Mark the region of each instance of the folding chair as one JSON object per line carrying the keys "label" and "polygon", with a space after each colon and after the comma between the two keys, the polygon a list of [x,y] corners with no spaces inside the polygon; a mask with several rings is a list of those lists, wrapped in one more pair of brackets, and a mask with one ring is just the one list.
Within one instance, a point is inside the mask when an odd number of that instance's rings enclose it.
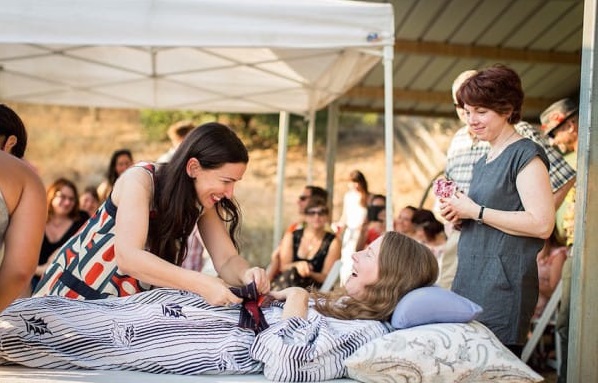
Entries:
{"label": "folding chair", "polygon": [[[559,282],[539,319],[536,322],[531,336],[523,348],[521,360],[526,363],[535,349],[546,328],[549,323],[555,323],[555,319],[557,314],[558,305],[560,301],[562,293],[562,283],[560,280]],[[555,328],[555,344],[556,360],[548,362],[555,370],[559,373],[561,358],[560,338],[558,332]]]}
{"label": "folding chair", "polygon": [[319,290],[321,292],[330,292],[336,283],[339,277],[341,265],[341,261],[337,260],[333,265],[328,274],[325,280]]}

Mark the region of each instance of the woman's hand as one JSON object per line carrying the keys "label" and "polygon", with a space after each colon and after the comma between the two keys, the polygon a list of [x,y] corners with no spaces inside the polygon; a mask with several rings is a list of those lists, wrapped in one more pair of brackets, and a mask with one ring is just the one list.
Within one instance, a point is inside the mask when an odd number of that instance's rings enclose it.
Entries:
{"label": "woman's hand", "polygon": [[305,289],[298,287],[290,287],[282,290],[270,292],[270,296],[277,300],[286,301],[283,311],[282,318],[296,317],[307,318],[307,310],[309,297],[309,293]]}
{"label": "woman's hand", "polygon": [[243,300],[235,295],[230,291],[229,287],[222,279],[206,275],[202,275],[202,278],[205,278],[204,288],[198,294],[202,296],[206,301],[208,303],[214,306],[233,306],[231,305],[242,303]]}
{"label": "woman's hand", "polygon": [[246,285],[252,282],[255,282],[258,293],[263,294],[267,294],[270,290],[270,282],[264,269],[257,267],[253,267],[246,270],[243,275],[243,281]]}
{"label": "woman's hand", "polygon": [[312,274],[312,269],[310,263],[306,261],[298,261],[293,263],[293,268],[294,266],[297,270],[298,274],[302,277],[308,277]]}
{"label": "woman's hand", "polygon": [[458,190],[451,198],[440,198],[440,210],[442,217],[457,226],[459,225],[461,220],[466,219],[477,219],[477,215],[479,212],[480,206],[463,193]]}

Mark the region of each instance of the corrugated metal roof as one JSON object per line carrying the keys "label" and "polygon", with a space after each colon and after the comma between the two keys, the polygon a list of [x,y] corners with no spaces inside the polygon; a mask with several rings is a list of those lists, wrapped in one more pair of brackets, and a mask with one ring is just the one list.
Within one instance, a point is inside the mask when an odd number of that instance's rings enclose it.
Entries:
{"label": "corrugated metal roof", "polygon": [[[468,69],[479,69],[499,63],[510,66],[520,74],[526,97],[523,110],[524,119],[536,122],[541,111],[551,103],[563,97],[578,97],[580,83],[583,12],[583,0],[390,0],[394,7],[396,30],[395,34],[394,85],[394,108],[396,114],[438,116],[454,116],[450,91],[453,80],[461,72]],[[346,111],[383,111],[383,67],[379,64],[355,87],[345,96],[339,100],[339,108]]]}

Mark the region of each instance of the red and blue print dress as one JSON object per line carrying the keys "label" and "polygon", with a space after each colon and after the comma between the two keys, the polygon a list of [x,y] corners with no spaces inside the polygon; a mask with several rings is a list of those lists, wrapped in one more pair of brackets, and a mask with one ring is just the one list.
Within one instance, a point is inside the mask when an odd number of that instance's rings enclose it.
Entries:
{"label": "red and blue print dress", "polygon": [[[143,291],[149,290],[151,286],[123,273],[119,269],[115,259],[114,243],[115,229],[115,221],[117,209],[110,196],[82,228],[59,249],[57,255],[44,274],[33,296],[57,295],[80,300],[106,298],[110,296],[127,296]],[[153,179],[155,172],[155,165],[147,163],[142,163],[137,165],[149,171]]]}

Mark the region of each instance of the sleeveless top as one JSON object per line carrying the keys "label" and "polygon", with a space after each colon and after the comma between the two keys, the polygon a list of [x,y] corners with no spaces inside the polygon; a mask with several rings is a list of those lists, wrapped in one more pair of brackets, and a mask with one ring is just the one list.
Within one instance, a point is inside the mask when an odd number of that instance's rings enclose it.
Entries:
{"label": "sleeveless top", "polygon": [[[521,345],[525,343],[538,295],[538,278],[536,256],[544,243],[544,239],[511,235],[485,224],[479,224],[472,220],[464,220],[458,245],[458,268],[452,287],[453,291],[479,304],[484,310],[477,319],[485,325],[506,345]],[[543,148],[528,139],[524,138],[511,144],[493,161],[486,163],[486,154],[474,166],[469,196],[475,202],[488,208],[506,211],[523,211],[524,207],[517,191],[516,180],[517,176],[535,157],[539,157],[548,169],[549,163]]]}
{"label": "sleeveless top", "polygon": [[6,231],[8,227],[9,221],[10,219],[7,207],[2,193],[0,191],[0,249],[4,243],[4,239]]}
{"label": "sleeveless top", "polygon": [[304,233],[304,229],[300,228],[293,232],[293,262],[300,261],[306,261],[311,264],[313,272],[321,272],[326,257],[330,246],[335,237],[334,233],[326,232],[323,238],[320,246],[318,250],[314,256],[310,260],[298,257],[298,251],[300,244],[302,238]]}
{"label": "sleeveless top", "polygon": [[[151,285],[142,282],[120,271],[116,262],[114,248],[115,222],[117,208],[109,196],[94,215],[82,226],[78,233],[69,239],[58,251],[57,255],[42,277],[33,296],[57,295],[75,299],[100,299],[112,296],[126,296],[151,289]],[[147,163],[142,163],[137,165],[149,171],[153,179],[155,174],[155,165]],[[156,215],[153,209],[150,213],[150,219]]]}

